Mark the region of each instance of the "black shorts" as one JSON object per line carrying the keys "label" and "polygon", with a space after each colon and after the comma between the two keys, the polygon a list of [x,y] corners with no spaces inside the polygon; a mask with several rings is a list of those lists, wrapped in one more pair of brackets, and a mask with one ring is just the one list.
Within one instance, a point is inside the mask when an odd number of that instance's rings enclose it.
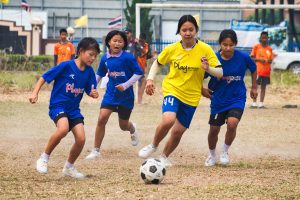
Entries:
{"label": "black shorts", "polygon": [[233,117],[238,119],[239,120],[240,120],[243,114],[243,110],[238,108],[234,108],[217,114],[212,114],[210,115],[209,124],[213,126],[222,126],[226,122],[229,117]]}
{"label": "black shorts", "polygon": [[78,118],[72,119],[68,118],[67,114],[65,113],[61,113],[54,119],[54,123],[57,124],[58,120],[61,118],[66,117],[68,119],[69,127],[69,131],[71,131],[76,125],[81,123],[84,124],[84,122],[83,118]]}
{"label": "black shorts", "polygon": [[118,113],[118,117],[123,120],[129,120],[132,110],[121,106],[106,105],[102,105],[104,106],[101,106],[101,108],[105,108],[114,111],[112,112],[116,112]]}
{"label": "black shorts", "polygon": [[260,76],[259,75],[256,81],[258,85],[266,85],[270,84],[270,77]]}

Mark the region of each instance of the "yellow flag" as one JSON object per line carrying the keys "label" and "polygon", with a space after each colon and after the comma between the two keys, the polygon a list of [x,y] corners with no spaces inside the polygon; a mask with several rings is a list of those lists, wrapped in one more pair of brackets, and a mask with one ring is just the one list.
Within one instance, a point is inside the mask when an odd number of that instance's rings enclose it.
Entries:
{"label": "yellow flag", "polygon": [[9,2],[9,0],[1,0],[1,3],[8,4]]}
{"label": "yellow flag", "polygon": [[83,27],[87,27],[88,25],[88,17],[89,16],[86,15],[82,16],[79,18],[75,20],[75,28]]}
{"label": "yellow flag", "polygon": [[194,17],[196,21],[198,26],[200,26],[200,15],[198,14],[193,16]]}

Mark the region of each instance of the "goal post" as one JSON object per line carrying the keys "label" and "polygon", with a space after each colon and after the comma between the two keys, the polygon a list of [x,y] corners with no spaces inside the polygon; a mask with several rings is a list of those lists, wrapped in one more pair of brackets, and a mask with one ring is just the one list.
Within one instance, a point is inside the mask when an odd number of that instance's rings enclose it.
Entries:
{"label": "goal post", "polygon": [[136,36],[138,37],[140,34],[140,14],[141,14],[140,10],[143,8],[173,8],[177,9],[179,8],[183,10],[187,10],[212,9],[300,9],[300,5],[294,4],[275,5],[259,4],[185,4],[179,3],[174,4],[148,3],[137,3],[136,6]]}
{"label": "goal post", "polygon": [[[203,4],[197,3],[199,4],[195,4],[171,3],[137,3],[135,9],[136,13],[136,30],[135,34],[138,38],[141,32],[140,27],[141,8],[159,8],[163,9],[163,8],[187,10],[195,11],[196,10],[218,10],[231,9],[229,10],[242,9],[300,9],[300,5],[298,4],[289,4],[279,5],[257,4]],[[136,102],[137,100],[137,95],[138,85],[136,82]]]}

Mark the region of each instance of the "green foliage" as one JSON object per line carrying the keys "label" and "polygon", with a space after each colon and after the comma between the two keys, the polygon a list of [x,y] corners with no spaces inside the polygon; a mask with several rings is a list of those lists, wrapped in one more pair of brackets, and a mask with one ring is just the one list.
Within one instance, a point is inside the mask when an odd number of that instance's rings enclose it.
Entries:
{"label": "green foliage", "polygon": [[25,72],[19,72],[5,71],[1,71],[0,74],[0,86],[3,90],[4,92],[8,92],[13,90],[18,89],[25,91],[33,90],[32,89],[33,87],[36,82],[37,76],[36,77],[37,74],[33,72],[27,73],[29,72],[23,73]]}
{"label": "green foliage", "polygon": [[40,55],[38,56],[29,56],[17,54],[0,54],[0,70],[11,71],[43,71],[53,66],[53,56]]}
{"label": "green foliage", "polygon": [[286,71],[273,71],[271,75],[271,82],[276,86],[287,86],[300,85],[300,74],[294,74],[292,71],[288,70]]}
{"label": "green foliage", "polygon": [[[129,1],[130,0],[126,0],[126,7],[124,10],[124,12],[127,22],[126,28],[128,28],[132,30],[133,34],[136,32],[136,27],[135,29],[136,24],[135,21],[136,21],[135,17],[136,19],[135,7],[136,3],[152,3],[152,0],[132,0],[132,4],[130,6]],[[152,21],[154,17],[149,15],[151,9],[147,8],[143,8],[142,10],[141,8],[141,30],[146,34],[148,43],[150,44],[153,32],[151,29],[152,25]],[[138,37],[140,36],[135,36]]]}
{"label": "green foliage", "polygon": [[[272,22],[271,16],[271,12],[270,9],[266,9],[266,22],[262,22],[269,25],[273,25]],[[274,19],[275,23],[275,24],[279,24],[281,22],[280,19],[280,12],[279,10],[275,10],[274,14],[275,20]],[[254,21],[255,21],[255,14],[251,14],[253,15],[248,16],[247,20]],[[263,18],[262,17],[262,10],[259,10],[258,13],[259,19]]]}

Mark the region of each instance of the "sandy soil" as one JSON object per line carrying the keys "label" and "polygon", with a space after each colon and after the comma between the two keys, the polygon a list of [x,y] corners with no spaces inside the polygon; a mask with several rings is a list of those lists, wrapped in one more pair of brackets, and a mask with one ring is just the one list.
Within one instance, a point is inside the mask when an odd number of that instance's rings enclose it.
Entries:
{"label": "sandy soil", "polygon": [[[49,90],[43,90],[40,95],[38,104],[32,106],[26,101],[30,93],[16,92],[8,94],[0,94],[0,134],[1,138],[0,147],[0,199],[137,199],[281,199],[298,199],[300,194],[300,87],[284,88],[275,88],[269,87],[265,103],[268,109],[249,109],[250,99],[248,99],[247,106],[238,128],[237,138],[230,149],[231,164],[227,167],[216,166],[211,168],[207,168],[203,166],[208,150],[207,143],[209,108],[209,100],[202,99],[192,122],[191,127],[183,137],[181,143],[171,156],[174,166],[167,170],[167,175],[163,183],[159,185],[145,185],[141,180],[138,173],[139,167],[143,160],[137,157],[138,150],[151,141],[157,124],[161,117],[161,103],[162,97],[158,90],[154,97],[145,96],[143,105],[136,106],[130,119],[137,123],[141,138],[141,143],[136,147],[131,147],[129,134],[121,131],[118,126],[116,114],[112,115],[107,125],[107,133],[102,146],[102,158],[96,161],[88,162],[84,160],[93,144],[93,138],[95,126],[99,110],[99,100],[84,97],[81,107],[85,118],[86,144],[82,153],[76,163],[77,168],[88,176],[85,180],[79,181],[62,177],[61,171],[73,141],[72,133],[65,137],[53,152],[49,165],[49,173],[45,175],[38,174],[35,170],[35,163],[55,127],[48,116],[48,108]],[[225,127],[223,127],[220,134],[217,150],[219,153],[224,139]],[[287,104],[299,105],[296,109],[281,108]],[[158,156],[162,150],[165,139],[153,156]]]}

